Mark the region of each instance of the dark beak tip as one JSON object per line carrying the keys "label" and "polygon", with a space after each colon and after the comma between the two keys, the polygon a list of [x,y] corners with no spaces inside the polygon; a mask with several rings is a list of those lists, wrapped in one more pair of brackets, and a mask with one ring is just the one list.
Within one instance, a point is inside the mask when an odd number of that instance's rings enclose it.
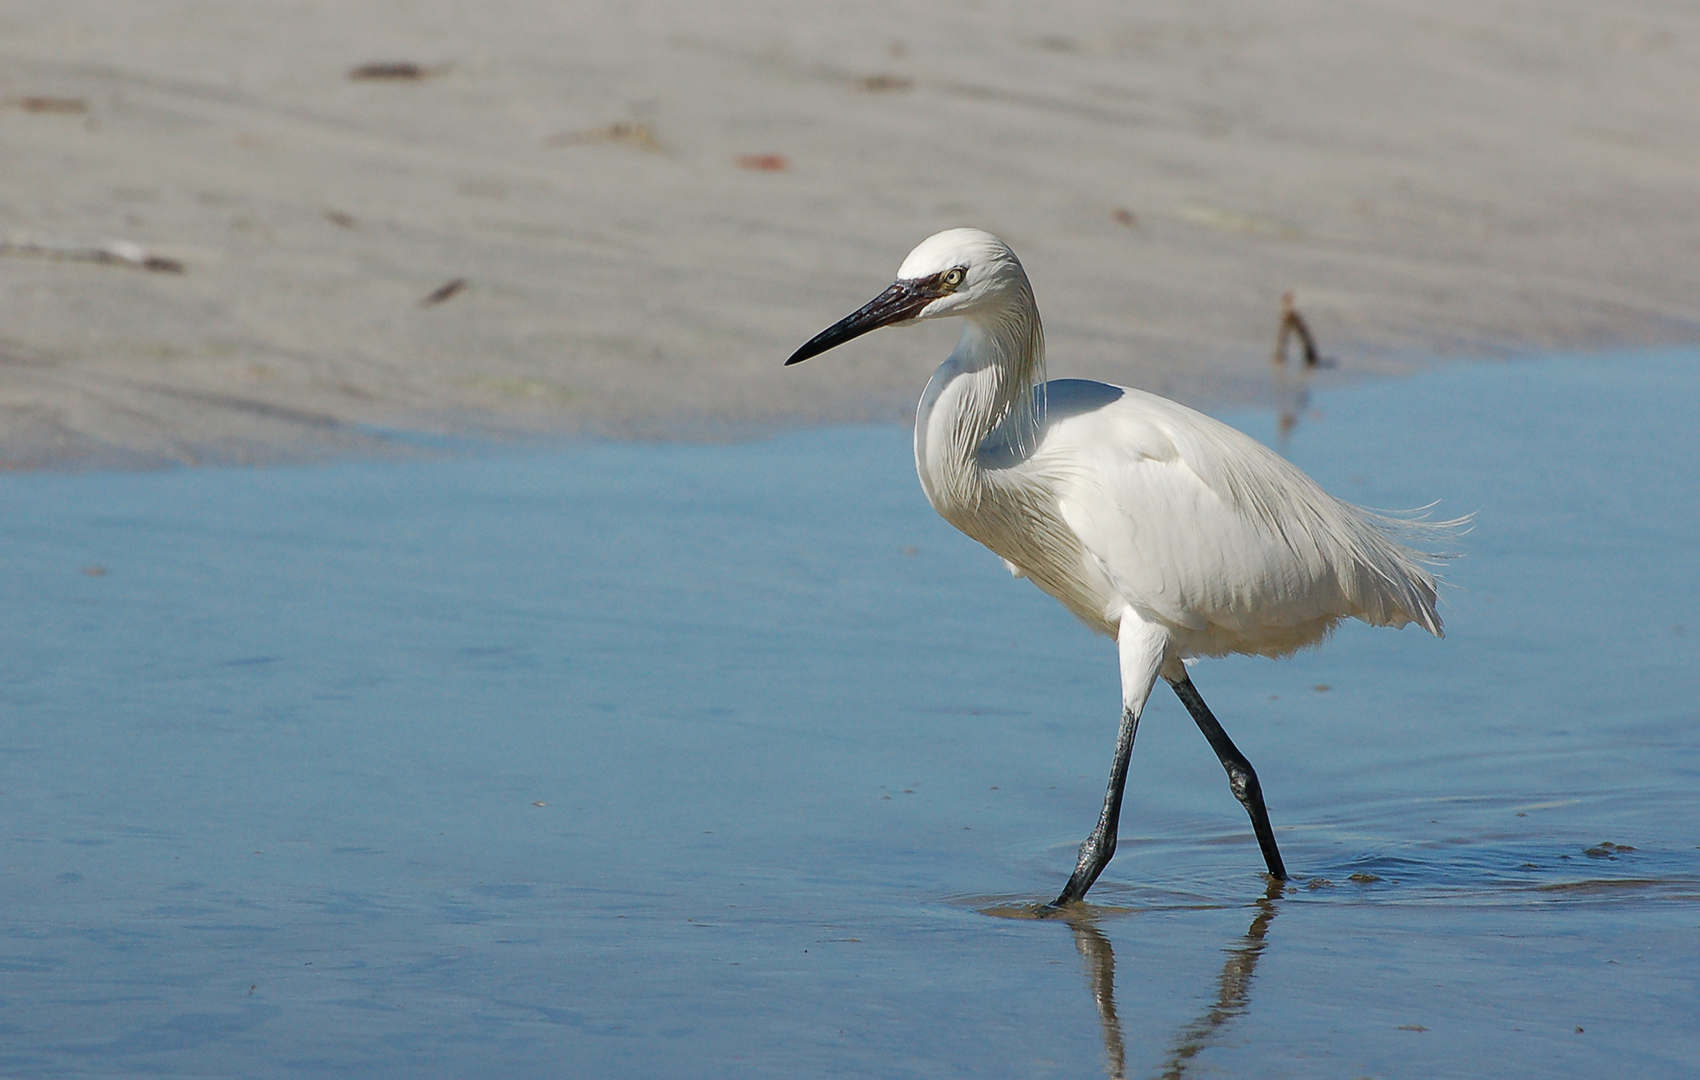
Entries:
{"label": "dark beak tip", "polygon": [[831,345],[823,345],[818,338],[810,340],[800,347],[784,362],[783,366],[793,366],[813,358],[828,350]]}
{"label": "dark beak tip", "polygon": [[784,362],[783,366],[793,366],[813,358],[829,350],[844,340],[839,332],[841,324],[818,335],[803,344]]}

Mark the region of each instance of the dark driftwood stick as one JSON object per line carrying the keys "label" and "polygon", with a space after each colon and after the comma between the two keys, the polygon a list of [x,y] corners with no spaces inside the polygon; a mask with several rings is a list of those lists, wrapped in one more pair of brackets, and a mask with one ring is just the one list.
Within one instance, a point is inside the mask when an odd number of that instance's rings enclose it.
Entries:
{"label": "dark driftwood stick", "polygon": [[1286,364],[1289,337],[1294,334],[1298,336],[1304,351],[1304,367],[1314,369],[1320,365],[1321,359],[1313,336],[1306,322],[1294,305],[1293,294],[1289,291],[1283,295],[1281,320],[1271,361],[1278,366]]}
{"label": "dark driftwood stick", "polygon": [[443,303],[463,290],[469,284],[465,278],[454,278],[417,302],[419,307],[428,307]]}

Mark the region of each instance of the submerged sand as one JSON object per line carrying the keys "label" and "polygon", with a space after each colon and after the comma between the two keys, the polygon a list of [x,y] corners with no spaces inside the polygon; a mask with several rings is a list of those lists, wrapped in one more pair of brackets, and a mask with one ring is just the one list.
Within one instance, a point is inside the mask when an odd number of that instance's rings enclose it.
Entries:
{"label": "submerged sand", "polygon": [[785,424],[903,417],[953,334],[948,326],[874,336],[799,370],[779,367],[793,347],[882,288],[912,244],[939,228],[970,223],[1004,235],[1028,265],[1046,318],[1052,373],[1096,376],[1194,399],[1252,400],[1264,393],[1281,294],[1289,289],[1343,372],[1391,372],[1430,356],[1696,341],[1700,324],[1700,8],[1664,3],[1336,4],[1291,0],[1148,3],[870,3],[824,10],[789,4],[312,3],[139,5],[108,0],[15,0],[0,10],[0,464],[15,468],[290,458],[385,449],[398,431],[699,436]]}

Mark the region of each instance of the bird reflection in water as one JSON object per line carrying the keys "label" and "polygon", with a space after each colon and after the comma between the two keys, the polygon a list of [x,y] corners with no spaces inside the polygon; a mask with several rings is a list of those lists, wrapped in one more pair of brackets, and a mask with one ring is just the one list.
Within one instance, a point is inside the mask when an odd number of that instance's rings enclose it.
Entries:
{"label": "bird reflection in water", "polygon": [[[1180,1031],[1159,1075],[1165,1080],[1181,1080],[1195,1055],[1205,1048],[1225,1025],[1247,1010],[1255,966],[1264,949],[1267,931],[1277,912],[1276,900],[1281,894],[1282,882],[1272,880],[1266,894],[1255,902],[1257,912],[1243,938],[1225,950],[1227,954],[1214,1002],[1204,1013]],[[1111,1080],[1123,1080],[1126,1075],[1125,1041],[1114,998],[1115,958],[1110,940],[1096,927],[1094,911],[1084,905],[1057,913],[1071,926],[1077,950],[1082,957],[1101,1026],[1108,1069]]]}

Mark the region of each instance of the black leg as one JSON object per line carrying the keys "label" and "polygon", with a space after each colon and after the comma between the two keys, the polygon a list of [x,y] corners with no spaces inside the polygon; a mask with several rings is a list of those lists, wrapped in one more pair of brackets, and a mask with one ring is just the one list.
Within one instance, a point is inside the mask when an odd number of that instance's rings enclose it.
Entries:
{"label": "black leg", "polygon": [[1081,900],[1111,859],[1116,847],[1119,818],[1130,759],[1140,715],[1133,709],[1124,706],[1109,783],[1099,822],[1080,848],[1076,868],[1061,893],[1051,906],[1058,907]]}
{"label": "black leg", "polygon": [[1227,772],[1231,790],[1247,811],[1271,876],[1279,880],[1286,880],[1288,876],[1274,838],[1257,777],[1252,766],[1227,735],[1187,676],[1183,673],[1178,681],[1170,680],[1171,685],[1209,742]]}

